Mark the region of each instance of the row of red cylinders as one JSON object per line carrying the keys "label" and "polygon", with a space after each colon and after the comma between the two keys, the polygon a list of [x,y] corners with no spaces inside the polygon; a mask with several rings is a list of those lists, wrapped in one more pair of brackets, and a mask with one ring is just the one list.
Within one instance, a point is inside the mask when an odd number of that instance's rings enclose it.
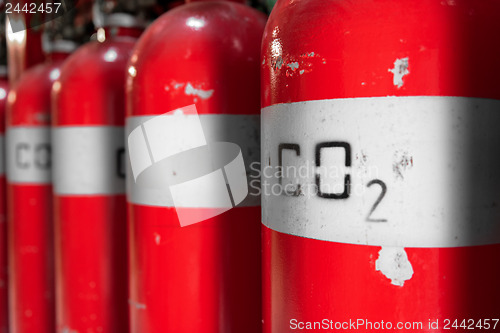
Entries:
{"label": "row of red cylinders", "polygon": [[[291,330],[290,320],[353,319],[357,317],[431,320],[433,316],[452,319],[491,318],[499,311],[498,267],[493,263],[500,250],[498,244],[441,248],[425,247],[407,249],[416,276],[403,287],[390,284],[382,273],[375,270],[375,259],[380,246],[346,244],[291,235],[261,225],[261,207],[252,205],[235,208],[217,217],[188,227],[180,227],[173,207],[138,204],[120,190],[119,180],[102,193],[55,191],[47,174],[22,171],[40,183],[7,181],[7,218],[9,249],[10,326],[12,332],[229,332],[285,332]],[[52,131],[52,145],[69,146],[93,141],[74,134],[94,131],[105,137],[138,117],[158,115],[195,103],[201,117],[232,115],[234,123],[245,117],[259,117],[261,107],[310,101],[375,97],[437,96],[500,99],[493,79],[500,71],[496,62],[483,61],[484,55],[500,56],[500,48],[491,41],[500,21],[491,16],[500,9],[493,0],[480,5],[459,1],[426,0],[417,3],[389,0],[385,2],[359,1],[279,0],[262,38],[266,17],[242,5],[210,1],[182,6],[162,16],[136,41],[139,32],[133,28],[109,27],[106,41],[87,44],[66,59],[61,54],[24,74],[8,95],[6,132],[17,127],[33,139],[41,130]],[[47,166],[43,148],[22,144],[13,156],[22,158],[21,168]],[[411,67],[398,69],[393,60],[410,59]],[[103,141],[91,149],[105,152],[108,143]],[[405,76],[400,86],[394,83],[392,74]],[[113,171],[120,170],[118,153]],[[71,135],[63,135],[65,130],[74,130]],[[259,141],[258,127],[254,139]],[[261,263],[261,230],[263,259]]]}
{"label": "row of red cylinders", "polygon": [[[142,36],[142,45],[135,46],[142,29],[129,23],[132,18],[116,13],[105,28],[105,40],[88,43],[71,53],[69,44],[56,45],[45,62],[26,71],[12,87],[6,100],[7,174],[7,207],[6,211],[8,238],[8,276],[4,275],[9,295],[9,316],[7,320],[7,305],[2,303],[2,328],[6,333],[8,320],[11,332],[93,332],[258,332],[261,326],[259,207],[245,208],[235,215],[218,217],[184,230],[167,219],[178,218],[167,208],[160,209],[162,216],[150,217],[158,212],[126,202],[123,174],[123,157],[125,115],[158,114],[194,103],[195,96],[174,96],[163,89],[166,78],[185,79],[195,86],[223,87],[224,93],[209,100],[196,102],[199,114],[216,114],[231,109],[242,114],[259,114],[259,52],[262,33],[266,20],[264,15],[242,4],[208,1],[181,6],[158,19]],[[117,170],[117,183],[101,191],[85,190],[61,194],[53,184],[62,172],[78,176],[79,170],[62,169],[58,164],[64,157],[50,156],[60,133],[75,131],[81,136],[80,130],[101,133],[112,142],[113,165],[105,164],[98,151],[109,142],[82,147],[81,143],[96,141],[84,136],[69,147],[78,154],[96,155],[97,167]],[[191,18],[205,22],[203,29],[185,24]],[[157,244],[158,233],[171,240]],[[218,66],[226,60],[232,68],[222,69]],[[131,77],[131,67],[137,70],[135,77]],[[235,217],[245,220],[233,225]],[[247,85],[246,89],[237,88],[237,84]]]}

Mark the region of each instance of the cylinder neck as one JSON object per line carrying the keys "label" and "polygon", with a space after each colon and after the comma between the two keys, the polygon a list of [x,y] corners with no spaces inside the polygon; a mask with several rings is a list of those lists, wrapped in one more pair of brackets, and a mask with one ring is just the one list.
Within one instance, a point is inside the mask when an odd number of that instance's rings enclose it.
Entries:
{"label": "cylinder neck", "polygon": [[[108,38],[121,37],[131,37],[136,38],[140,36],[144,29],[142,24],[137,18],[132,15],[125,13],[114,13],[105,18],[103,28],[99,30],[104,32],[104,39]],[[99,31],[98,32],[98,40],[102,41],[102,38],[99,38]]]}
{"label": "cylinder neck", "polygon": [[72,41],[66,40],[56,40],[52,42],[51,41],[50,45],[46,51],[46,59],[49,61],[60,61],[64,60],[76,49],[78,45]]}

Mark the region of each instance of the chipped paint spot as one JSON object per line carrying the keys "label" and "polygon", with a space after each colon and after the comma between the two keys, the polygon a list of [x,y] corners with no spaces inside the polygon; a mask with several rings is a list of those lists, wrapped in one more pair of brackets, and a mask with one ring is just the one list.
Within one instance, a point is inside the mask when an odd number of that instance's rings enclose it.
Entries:
{"label": "chipped paint spot", "polygon": [[272,66],[275,70],[277,69],[281,69],[283,65],[283,60],[281,56],[278,57],[274,59],[276,60],[273,60],[273,62]]}
{"label": "chipped paint spot", "polygon": [[300,70],[299,73],[300,75],[304,74],[305,70]]}
{"label": "chipped paint spot", "polygon": [[174,81],[174,89],[179,89],[185,85],[184,83],[175,83]]}
{"label": "chipped paint spot", "polygon": [[402,151],[397,151],[394,153],[393,172],[394,174],[396,179],[399,179],[404,180],[405,172],[413,167],[413,157],[409,153],[405,151],[401,152]]}
{"label": "chipped paint spot", "polygon": [[185,90],[185,94],[188,95],[194,95],[199,97],[202,99],[207,99],[211,97],[213,95],[214,91],[213,89],[211,90],[203,90],[198,88],[194,88],[189,82],[186,85]]}
{"label": "chipped paint spot", "polygon": [[265,57],[262,61],[262,65],[265,65]]}
{"label": "chipped paint spot", "polygon": [[406,58],[398,59],[394,62],[394,68],[392,69],[388,69],[389,72],[393,73],[393,84],[399,88],[400,88],[404,85],[403,78],[404,76],[409,74],[410,73],[408,69],[409,65],[409,59],[407,56]]}
{"label": "chipped paint spot", "polygon": [[[362,150],[361,150],[359,158],[360,158],[360,161],[363,166],[365,166],[367,164],[368,158],[367,154]],[[356,157],[358,160],[358,155]]]}
{"label": "chipped paint spot", "polygon": [[366,82],[361,82],[361,85],[364,86],[366,85]]}
{"label": "chipped paint spot", "polygon": [[280,40],[273,40],[271,44],[271,52],[272,58],[281,57],[282,55],[282,46]]}
{"label": "chipped paint spot", "polygon": [[137,309],[141,309],[145,310],[147,308],[146,305],[147,304],[144,304],[137,302],[134,301],[129,299],[128,304],[136,308]]}
{"label": "chipped paint spot", "polygon": [[307,55],[310,57],[313,57],[315,54],[315,52],[311,52]]}
{"label": "chipped paint spot", "polygon": [[379,256],[376,262],[376,271],[380,271],[386,277],[391,280],[391,284],[402,287],[406,281],[411,279],[414,273],[413,268],[403,247],[393,247],[383,246],[379,252]]}
{"label": "chipped paint spot", "polygon": [[291,68],[294,71],[299,68],[299,63],[297,62],[294,62],[287,64],[287,67]]}
{"label": "chipped paint spot", "polygon": [[156,245],[160,245],[161,240],[161,236],[157,233],[155,233],[155,241]]}

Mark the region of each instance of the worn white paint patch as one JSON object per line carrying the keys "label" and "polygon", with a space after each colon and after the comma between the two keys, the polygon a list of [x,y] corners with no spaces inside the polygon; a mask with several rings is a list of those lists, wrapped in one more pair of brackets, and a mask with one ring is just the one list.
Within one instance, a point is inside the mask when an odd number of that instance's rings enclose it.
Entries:
{"label": "worn white paint patch", "polygon": [[136,308],[137,309],[141,309],[145,310],[147,307],[146,308],[146,304],[141,303],[137,302],[134,301],[129,299],[129,305],[130,305]]}
{"label": "worn white paint patch", "polygon": [[294,71],[299,68],[299,63],[297,62],[293,62],[286,65]]}
{"label": "worn white paint patch", "polygon": [[156,233],[155,234],[155,241],[156,245],[160,245],[161,241],[161,237],[160,234]]}
{"label": "worn white paint patch", "polygon": [[393,84],[399,88],[400,88],[404,85],[403,78],[404,76],[410,73],[408,69],[409,65],[409,59],[407,56],[406,58],[398,59],[394,62],[394,67],[395,68],[387,70],[392,73],[393,73]]}
{"label": "worn white paint patch", "polygon": [[280,56],[276,58],[275,62],[274,69],[281,69],[283,65],[284,62],[281,56]]}
{"label": "worn white paint patch", "polygon": [[209,98],[213,95],[214,91],[213,89],[211,90],[204,90],[196,88],[195,88],[188,82],[186,85],[185,90],[185,94],[188,95],[195,95],[203,99],[207,99]]}
{"label": "worn white paint patch", "polygon": [[394,153],[393,171],[394,173],[395,178],[398,179],[404,180],[406,171],[412,168],[413,168],[414,163],[413,158],[413,156],[406,151],[402,151],[396,150]]}
{"label": "worn white paint patch", "polygon": [[383,246],[379,252],[379,257],[376,262],[376,270],[379,271],[391,280],[391,284],[398,286],[403,286],[406,281],[412,278],[414,272],[413,268],[403,247],[393,247]]}

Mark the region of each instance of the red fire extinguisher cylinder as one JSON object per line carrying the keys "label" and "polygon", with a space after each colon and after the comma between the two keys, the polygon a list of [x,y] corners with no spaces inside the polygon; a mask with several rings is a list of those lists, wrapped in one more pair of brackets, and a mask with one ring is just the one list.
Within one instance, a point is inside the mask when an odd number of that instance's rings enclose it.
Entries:
{"label": "red fire extinguisher cylinder", "polygon": [[9,298],[11,331],[15,333],[40,332],[53,332],[55,315],[54,310],[54,260],[53,241],[51,151],[50,114],[51,102],[50,95],[52,84],[59,76],[62,62],[74,48],[73,42],[57,41],[46,62],[36,66],[24,73],[9,93],[6,114],[6,157],[8,229],[9,277]]}
{"label": "red fire extinguisher cylinder", "polygon": [[53,120],[52,125],[54,145],[54,195],[56,242],[57,332],[75,331],[80,332],[113,332],[120,333],[128,331],[127,237],[124,176],[124,135],[123,131],[125,107],[124,86],[126,64],[136,40],[142,30],[132,15],[115,13],[106,18],[105,40],[91,42],[78,49],[66,62],[62,68],[60,77],[53,87]]}
{"label": "red fire extinguisher cylinder", "polygon": [[[260,201],[258,196],[250,195],[240,204],[222,214],[182,227],[182,218],[195,219],[200,216],[210,216],[221,207],[204,197],[203,203],[174,204],[171,191],[155,165],[162,158],[150,160],[147,146],[138,145],[142,158],[132,163],[152,166],[143,172],[149,175],[154,188],[142,187],[140,179],[136,180],[131,172],[127,172],[128,221],[130,240],[130,297],[131,331],[156,333],[165,332],[261,332],[260,231],[255,222],[260,221]],[[259,52],[265,16],[245,6],[229,2],[206,1],[177,7],[156,20],[141,37],[133,53],[129,64],[127,86],[127,134],[130,153],[130,137],[149,138],[150,149],[173,149],[183,155],[194,140],[202,146],[215,142],[230,142],[239,145],[248,173],[252,162],[259,161]],[[164,132],[169,137],[163,145],[151,138]],[[200,192],[210,193],[210,189],[203,187],[185,197],[192,199]],[[228,190],[222,179],[222,193]],[[243,184],[248,176],[243,174]],[[159,128],[152,133],[150,128]]]}

